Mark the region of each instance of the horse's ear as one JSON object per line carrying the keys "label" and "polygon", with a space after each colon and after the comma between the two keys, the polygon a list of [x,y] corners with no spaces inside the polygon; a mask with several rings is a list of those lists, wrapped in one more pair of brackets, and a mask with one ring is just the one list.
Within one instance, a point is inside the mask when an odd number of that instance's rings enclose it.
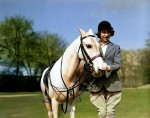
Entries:
{"label": "horse's ear", "polygon": [[86,32],[83,30],[79,28],[78,28],[80,32],[81,36],[82,37],[86,35]]}
{"label": "horse's ear", "polygon": [[93,33],[92,29],[89,29],[88,33],[92,35],[93,35]]}

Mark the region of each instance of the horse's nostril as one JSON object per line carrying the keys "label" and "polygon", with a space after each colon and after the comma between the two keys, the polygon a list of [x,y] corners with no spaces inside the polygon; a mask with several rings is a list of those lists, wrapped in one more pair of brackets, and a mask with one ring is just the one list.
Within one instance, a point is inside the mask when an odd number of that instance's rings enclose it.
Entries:
{"label": "horse's nostril", "polygon": [[99,73],[104,73],[104,70],[99,69]]}

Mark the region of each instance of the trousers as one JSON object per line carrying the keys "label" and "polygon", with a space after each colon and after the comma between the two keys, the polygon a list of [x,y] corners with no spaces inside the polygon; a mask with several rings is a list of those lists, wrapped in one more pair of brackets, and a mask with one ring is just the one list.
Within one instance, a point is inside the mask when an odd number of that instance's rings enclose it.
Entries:
{"label": "trousers", "polygon": [[115,112],[116,106],[120,103],[121,99],[121,91],[117,92],[110,92],[108,91],[104,88],[103,87],[100,91],[96,92],[91,92],[90,97],[90,101],[92,102],[93,106],[97,108],[99,118],[115,118]]}

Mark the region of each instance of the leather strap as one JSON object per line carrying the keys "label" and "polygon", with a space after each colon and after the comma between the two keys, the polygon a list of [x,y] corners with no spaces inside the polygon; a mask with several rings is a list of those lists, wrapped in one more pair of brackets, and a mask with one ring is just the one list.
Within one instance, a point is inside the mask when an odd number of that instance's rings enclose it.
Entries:
{"label": "leather strap", "polygon": [[82,40],[88,37],[96,37],[93,35],[88,35],[86,36],[85,36],[81,38]]}
{"label": "leather strap", "polygon": [[98,57],[102,57],[102,54],[101,53],[97,55],[90,59],[92,60],[92,61]]}

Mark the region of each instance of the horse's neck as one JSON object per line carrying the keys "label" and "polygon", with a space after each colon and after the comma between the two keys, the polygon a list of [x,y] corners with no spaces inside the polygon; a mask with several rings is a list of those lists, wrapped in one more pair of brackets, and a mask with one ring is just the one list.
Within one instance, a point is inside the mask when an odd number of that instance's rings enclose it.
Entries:
{"label": "horse's neck", "polygon": [[76,72],[78,67],[79,62],[79,58],[77,54],[78,48],[79,50],[80,40],[78,39],[76,39],[66,50],[64,53],[63,57],[62,68],[62,75],[67,86],[68,87],[72,86],[75,82],[76,78],[75,80],[76,76]]}

